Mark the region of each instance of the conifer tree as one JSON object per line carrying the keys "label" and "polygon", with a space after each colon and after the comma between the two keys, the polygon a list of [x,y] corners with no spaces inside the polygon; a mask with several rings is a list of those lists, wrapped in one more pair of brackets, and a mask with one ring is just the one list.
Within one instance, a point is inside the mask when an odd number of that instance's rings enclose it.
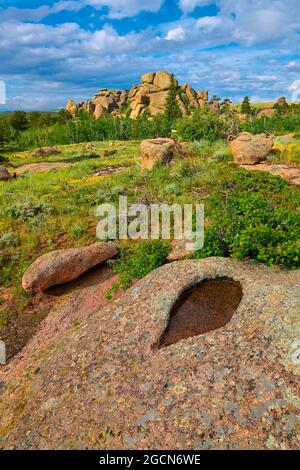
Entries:
{"label": "conifer tree", "polygon": [[246,96],[243,101],[242,104],[241,108],[241,112],[242,114],[246,114],[248,115],[252,113],[252,109],[250,104],[250,100],[248,96]]}
{"label": "conifer tree", "polygon": [[171,78],[171,82],[170,86],[166,100],[166,103],[165,114],[170,121],[173,121],[181,117],[182,115],[177,99],[177,86],[173,74]]}

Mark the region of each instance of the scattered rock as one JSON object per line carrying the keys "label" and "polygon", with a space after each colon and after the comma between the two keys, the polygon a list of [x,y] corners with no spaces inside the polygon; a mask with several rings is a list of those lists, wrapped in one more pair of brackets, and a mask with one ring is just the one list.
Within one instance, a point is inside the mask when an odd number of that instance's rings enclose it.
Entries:
{"label": "scattered rock", "polygon": [[87,143],[85,147],[85,150],[88,151],[94,151],[95,149],[94,145],[91,143]]}
{"label": "scattered rock", "polygon": [[289,183],[300,187],[300,165],[294,164],[282,164],[264,163],[265,162],[253,165],[241,165],[244,169],[251,170],[268,172],[276,176],[279,176],[287,180]]}
{"label": "scattered rock", "polygon": [[123,170],[129,166],[125,165],[113,165],[115,166],[110,166],[99,168],[94,171],[94,176],[103,176],[115,173],[120,171]]}
{"label": "scattered rock", "polygon": [[22,285],[25,290],[29,292],[36,292],[45,290],[52,286],[69,282],[77,278],[86,271],[99,264],[116,255],[117,251],[116,245],[112,242],[104,243],[99,242],[89,246],[81,248],[74,248],[54,251],[41,256],[30,266],[24,274],[22,280]]}
{"label": "scattered rock", "polygon": [[76,110],[76,106],[75,102],[71,99],[70,99],[67,104],[66,109],[69,113],[74,114]]}
{"label": "scattered rock", "polygon": [[56,148],[54,147],[42,147],[34,150],[31,154],[31,156],[35,157],[39,157],[47,155],[54,155],[62,153]]}
{"label": "scattered rock", "polygon": [[100,151],[100,157],[104,158],[107,157],[114,155],[118,152],[117,151],[116,149],[105,149]]}
{"label": "scattered rock", "polygon": [[279,97],[275,106],[277,105],[279,107],[287,107],[288,105],[285,97],[280,97],[280,99]]}
{"label": "scattered rock", "polygon": [[39,162],[41,163],[36,163],[26,164],[19,167],[15,170],[16,175],[20,175],[26,173],[44,173],[64,168],[68,168],[72,167],[72,163],[62,162]]}
{"label": "scattered rock", "polygon": [[255,135],[247,132],[243,132],[234,140],[230,142],[231,149],[235,162],[239,164],[255,164],[265,160],[266,156],[271,152],[273,144],[273,136],[266,136],[265,134]]}
{"label": "scattered rock", "polygon": [[168,262],[181,260],[185,258],[189,255],[191,254],[191,250],[187,249],[186,246],[187,243],[192,243],[192,240],[173,240],[171,243],[171,251],[167,258]]}
{"label": "scattered rock", "polygon": [[177,148],[177,144],[173,139],[169,138],[159,138],[155,139],[145,140],[141,142],[142,165],[142,169],[151,170],[156,162],[160,161],[167,163],[172,159]]}
{"label": "scattered rock", "polygon": [[259,118],[268,117],[272,117],[276,111],[275,109],[268,108],[264,108],[260,111],[259,112],[257,116]]}
{"label": "scattered rock", "polygon": [[0,165],[0,181],[7,181],[11,179],[12,179],[12,177],[11,175],[6,168],[2,165]]}

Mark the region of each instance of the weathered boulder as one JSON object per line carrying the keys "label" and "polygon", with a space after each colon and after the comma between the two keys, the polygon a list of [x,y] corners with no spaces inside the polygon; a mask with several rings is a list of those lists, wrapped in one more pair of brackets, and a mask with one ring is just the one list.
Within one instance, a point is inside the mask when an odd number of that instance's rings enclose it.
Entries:
{"label": "weathered boulder", "polygon": [[260,112],[259,110],[257,117],[259,118],[268,117],[272,117],[276,111],[275,109],[265,108],[263,108]]}
{"label": "weathered boulder", "polygon": [[[155,74],[155,76],[153,82],[154,85],[162,90],[168,90],[171,84],[172,76],[170,73],[164,71],[160,71]],[[177,83],[176,81],[176,85],[178,85]]]}
{"label": "weathered boulder", "polygon": [[31,154],[31,156],[35,157],[39,157],[49,155],[54,155],[62,153],[55,147],[42,147],[34,150]]}
{"label": "weathered boulder", "polygon": [[192,108],[196,108],[198,107],[197,94],[195,90],[188,84],[184,84],[181,88],[183,89],[190,103],[190,105]]}
{"label": "weathered boulder", "polygon": [[76,106],[75,102],[71,99],[70,99],[67,104],[66,109],[66,110],[72,114],[76,111]]}
{"label": "weathered boulder", "polygon": [[155,93],[161,91],[160,89],[152,84],[147,83],[143,83],[141,88],[144,94],[150,95],[148,94],[152,93]]}
{"label": "weathered boulder", "polygon": [[[49,321],[42,324],[35,337],[24,349],[11,366],[5,366],[5,387],[1,390],[0,411],[1,448],[6,449],[153,449],[295,449],[299,448],[299,412],[300,338],[299,305],[300,271],[275,270],[260,264],[221,258],[207,258],[203,260],[186,260],[168,264],[150,273],[121,297],[98,309],[92,308],[77,325],[71,324],[60,333],[62,317],[57,308],[49,314]],[[159,348],[160,341],[170,323],[170,313],[184,291],[204,281],[226,278],[241,284],[243,296],[230,321],[221,327],[183,339],[174,344]],[[82,300],[74,299],[71,306],[73,311],[82,308]],[[213,304],[221,302],[216,294]],[[203,322],[201,310],[198,322]]]}
{"label": "weathered boulder", "polygon": [[268,154],[272,150],[273,142],[273,136],[266,136],[265,134],[255,135],[247,132],[243,132],[234,140],[230,142],[231,149],[235,162],[241,164],[255,164],[260,162],[264,160]]}
{"label": "weathered boulder", "polygon": [[37,292],[45,290],[52,286],[65,283],[75,279],[88,270],[97,265],[116,255],[117,251],[116,245],[112,242],[104,243],[99,242],[89,246],[81,248],[75,248],[53,251],[38,258],[25,272],[22,279],[22,285],[24,289],[29,292]]}
{"label": "weathered boulder", "polygon": [[130,118],[132,119],[136,119],[142,114],[146,111],[146,107],[145,104],[140,103],[136,103],[132,108],[132,110],[130,114]]}
{"label": "weathered boulder", "polygon": [[141,142],[142,165],[142,169],[151,170],[156,162],[160,161],[167,163],[172,159],[177,148],[177,144],[173,139],[167,138],[159,138],[155,139],[145,140]]}
{"label": "weathered boulder", "polygon": [[237,115],[236,115],[239,121],[244,122],[248,120],[248,114],[244,113],[237,113]]}
{"label": "weathered boulder", "polygon": [[276,105],[279,107],[286,107],[288,105],[285,97],[281,97],[279,98],[278,99]]}
{"label": "weathered boulder", "polygon": [[116,109],[118,108],[118,106],[115,97],[111,94],[108,96],[98,96],[94,101],[95,106],[100,108],[100,105],[106,112],[110,113]]}
{"label": "weathered boulder", "polygon": [[209,103],[209,111],[215,114],[221,113],[220,112],[220,105],[218,101],[211,101],[213,102]]}
{"label": "weathered boulder", "polygon": [[168,95],[168,91],[163,91],[159,92],[150,94],[149,98],[150,100],[150,106],[164,110],[166,101]]}
{"label": "weathered boulder", "polygon": [[147,83],[152,84],[154,80],[155,74],[156,73],[148,72],[150,73],[145,73],[145,74],[141,76],[141,82],[143,83]]}
{"label": "weathered boulder", "polygon": [[181,111],[184,115],[188,113],[188,111],[185,104],[179,95],[178,96],[177,94],[176,99],[179,105]]}
{"label": "weathered boulder", "polygon": [[0,165],[0,181],[7,181],[11,179],[12,179],[12,177],[11,175],[6,168],[2,165]]}
{"label": "weathered boulder", "polygon": [[98,105],[95,105],[94,114],[93,112],[95,119],[99,119],[105,112],[105,111],[104,107],[100,104],[96,104]]}

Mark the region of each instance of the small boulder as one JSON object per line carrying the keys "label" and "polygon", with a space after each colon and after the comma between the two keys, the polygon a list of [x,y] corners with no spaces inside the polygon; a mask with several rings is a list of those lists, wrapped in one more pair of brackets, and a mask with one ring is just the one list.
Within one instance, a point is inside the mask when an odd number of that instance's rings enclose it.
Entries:
{"label": "small boulder", "polygon": [[156,73],[154,73],[148,72],[150,73],[145,73],[145,74],[141,76],[141,82],[143,83],[147,83],[152,84],[154,80],[155,74]]}
{"label": "small boulder", "polygon": [[233,156],[236,163],[241,164],[250,165],[258,163],[266,159],[268,153],[272,150],[273,142],[273,136],[266,136],[265,134],[255,135],[247,132],[243,132],[234,140],[230,142],[230,145]]}
{"label": "small boulder", "polygon": [[31,154],[32,157],[40,157],[46,155],[53,155],[61,153],[57,148],[53,147],[42,147],[34,150]]}
{"label": "small boulder", "polygon": [[7,181],[11,179],[12,179],[12,177],[11,175],[6,168],[2,165],[0,165],[0,181]]}
{"label": "small boulder", "polygon": [[271,117],[275,114],[276,110],[274,109],[266,108],[264,108],[260,111],[259,112],[257,116],[259,118],[267,117]]}
{"label": "small boulder", "polygon": [[[154,86],[155,86],[162,90],[168,90],[170,87],[172,79],[172,75],[169,73],[164,71],[160,71],[156,73],[153,82]],[[177,81],[176,84],[177,86]]]}
{"label": "small boulder", "polygon": [[66,109],[66,110],[72,114],[75,113],[76,109],[76,105],[74,101],[71,99],[70,99],[67,104]]}
{"label": "small boulder", "polygon": [[22,279],[22,285],[25,291],[34,293],[45,290],[53,286],[69,282],[77,278],[86,271],[103,262],[111,258],[117,254],[117,249],[115,243],[111,242],[98,242],[86,247],[66,249],[53,251],[38,258],[25,272]]}
{"label": "small boulder", "polygon": [[93,144],[91,143],[87,143],[85,147],[85,150],[88,151],[94,151],[95,149]]}
{"label": "small boulder", "polygon": [[161,161],[167,163],[172,159],[177,148],[177,144],[173,139],[169,138],[159,138],[155,139],[145,140],[141,142],[142,164],[142,169],[151,170],[156,162]]}

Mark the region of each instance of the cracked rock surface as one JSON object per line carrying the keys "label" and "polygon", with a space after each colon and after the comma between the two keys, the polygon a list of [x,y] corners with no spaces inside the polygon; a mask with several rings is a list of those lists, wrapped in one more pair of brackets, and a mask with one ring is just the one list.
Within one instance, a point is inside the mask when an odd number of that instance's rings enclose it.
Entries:
{"label": "cracked rock surface", "polygon": [[[54,341],[47,332],[47,321],[37,335],[12,362],[0,369],[0,447],[26,449],[228,449],[297,449],[300,443],[299,396],[300,359],[297,351],[300,335],[299,298],[300,271],[275,270],[256,263],[241,262],[222,258],[208,258],[204,260],[187,260],[171,263],[155,270],[116,300],[95,311],[59,334],[59,327]],[[227,277],[241,283],[243,297],[230,322],[223,327],[198,336],[193,336],[161,349],[156,347],[167,325],[170,311],[182,292],[203,280]],[[58,312],[52,311],[52,322],[59,317]]]}

